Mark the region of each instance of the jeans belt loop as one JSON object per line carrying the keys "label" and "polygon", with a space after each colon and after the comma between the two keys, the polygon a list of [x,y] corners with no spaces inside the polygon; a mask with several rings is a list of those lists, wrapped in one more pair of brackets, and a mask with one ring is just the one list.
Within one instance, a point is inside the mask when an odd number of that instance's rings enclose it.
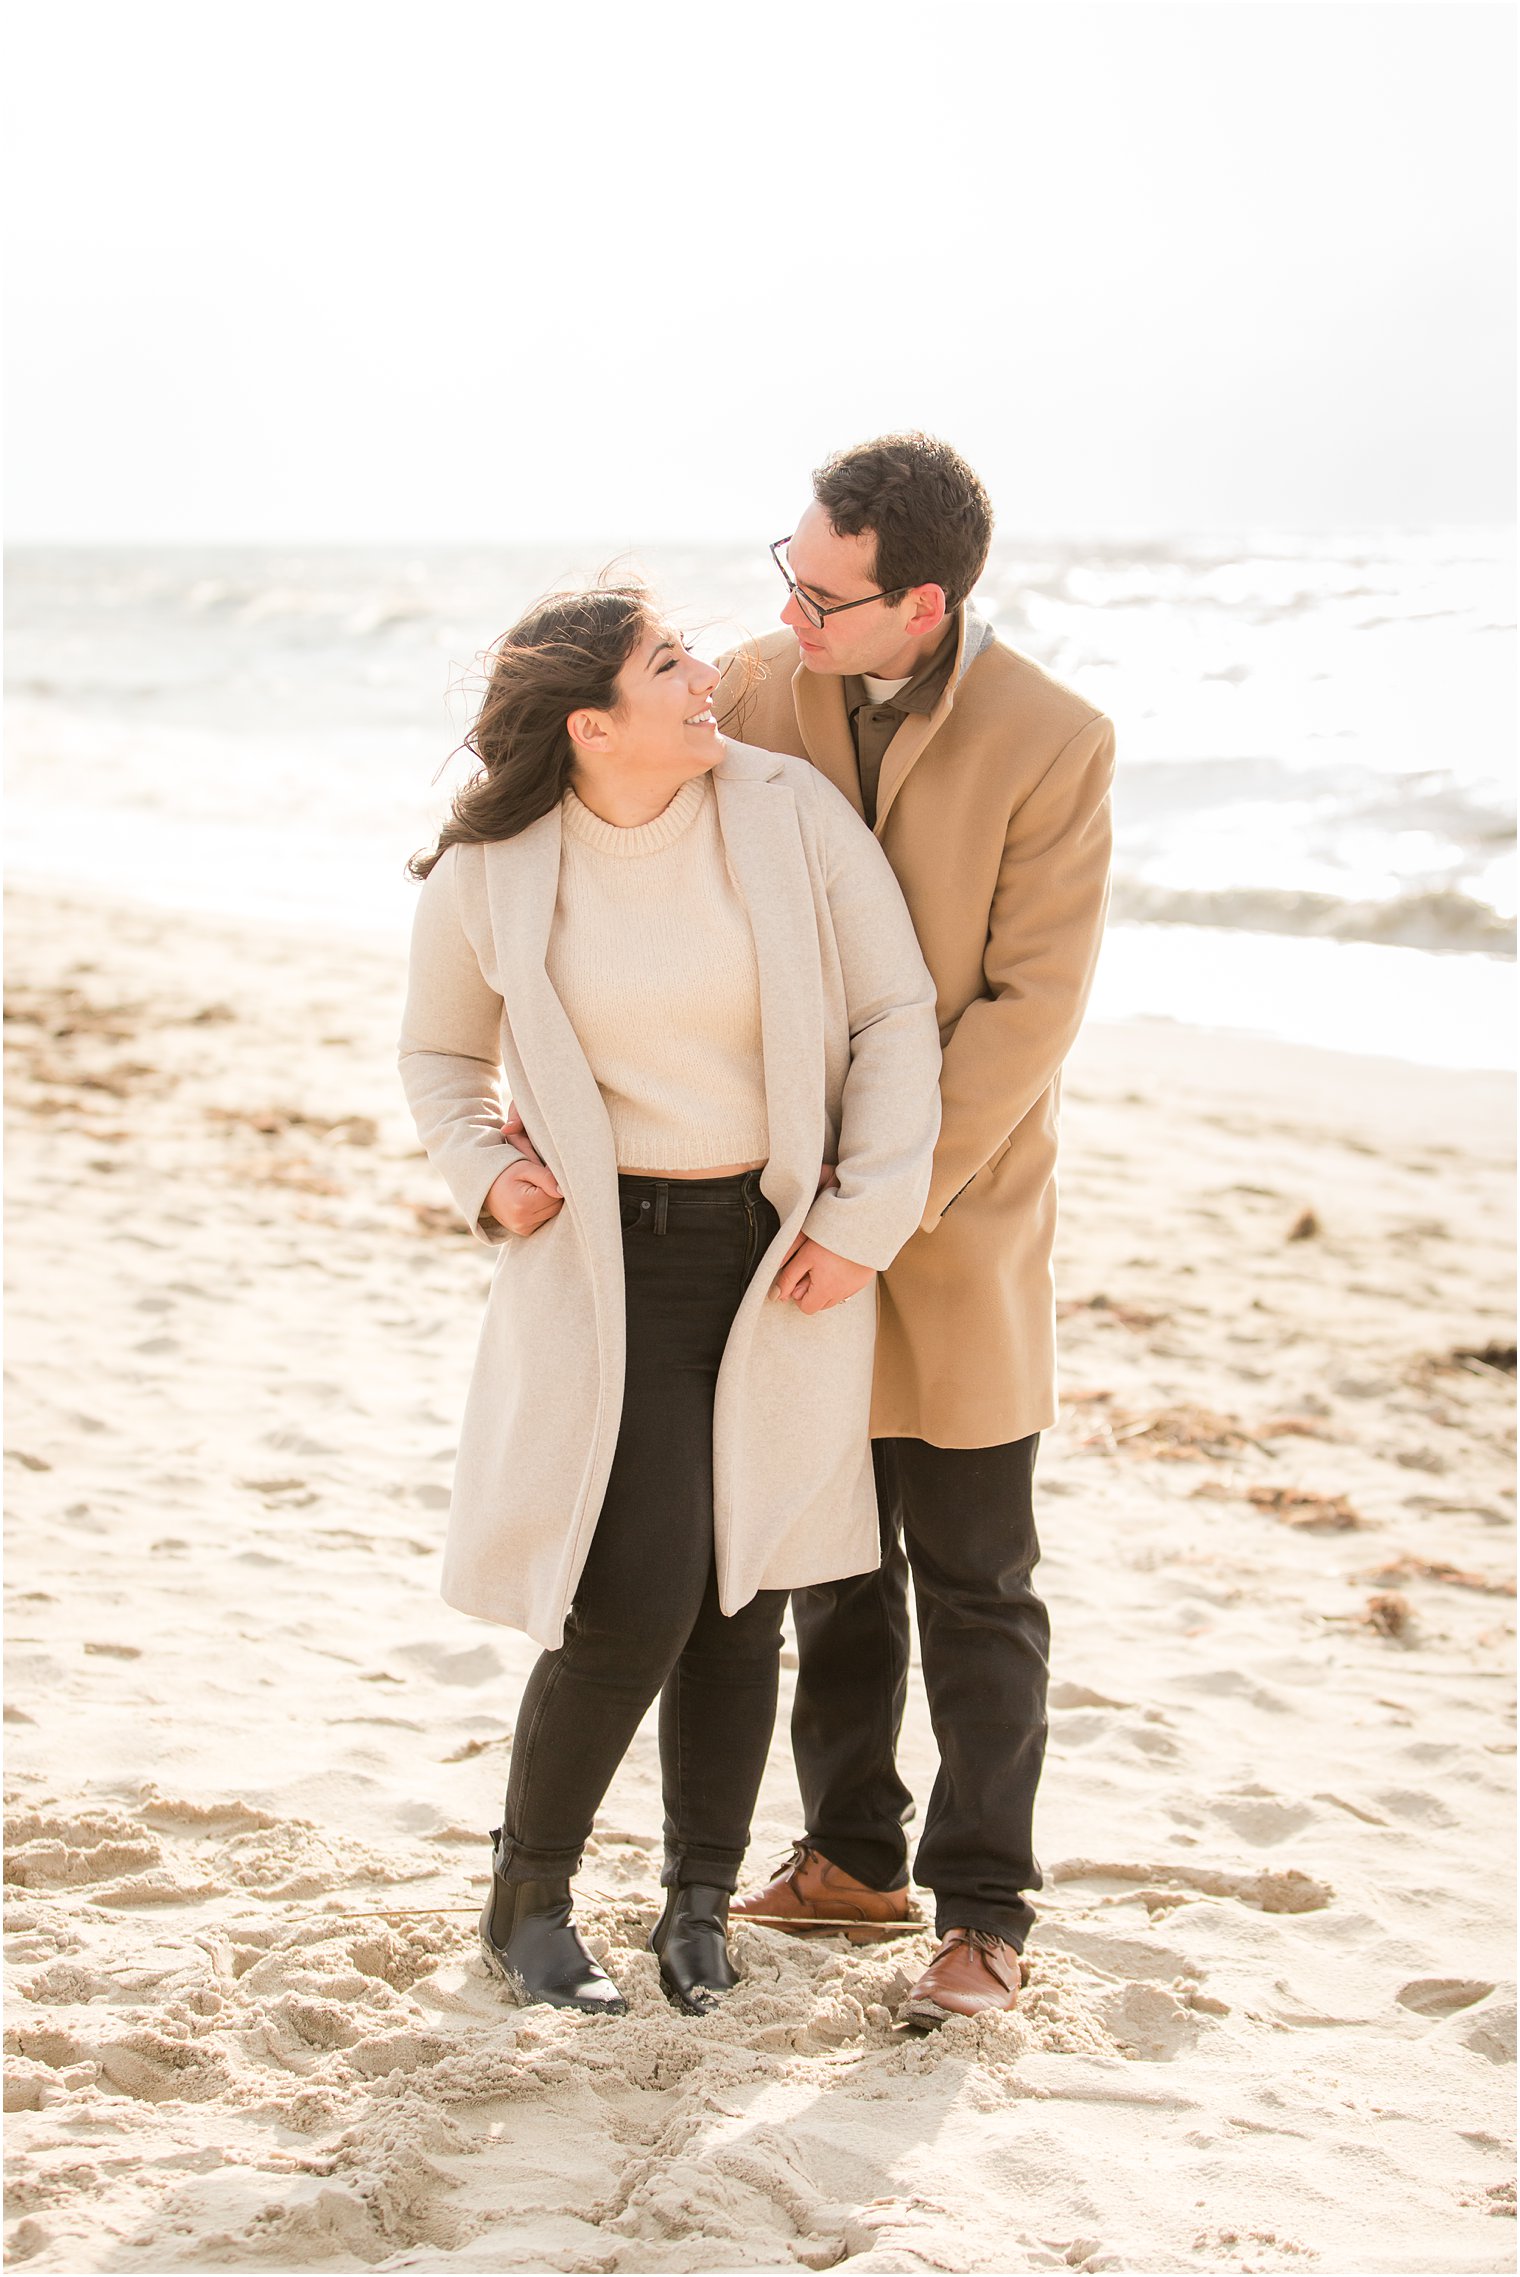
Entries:
{"label": "jeans belt loop", "polygon": [[669,1184],[665,1180],[656,1183],[654,1210],[653,1231],[656,1236],[664,1236],[667,1232],[668,1222]]}

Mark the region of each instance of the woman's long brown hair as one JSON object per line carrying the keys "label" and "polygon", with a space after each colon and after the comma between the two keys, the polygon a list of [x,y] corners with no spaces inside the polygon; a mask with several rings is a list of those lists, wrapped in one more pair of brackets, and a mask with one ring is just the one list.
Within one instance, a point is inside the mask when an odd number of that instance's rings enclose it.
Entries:
{"label": "woman's long brown hair", "polygon": [[568,715],[581,708],[614,711],[618,704],[618,677],[653,617],[651,597],[643,586],[633,582],[555,594],[534,605],[490,650],[487,692],[463,746],[478,760],[480,771],[459,791],[434,849],[411,858],[410,875],[424,880],[449,845],[510,839],[556,807],[571,781],[573,750],[567,728]]}

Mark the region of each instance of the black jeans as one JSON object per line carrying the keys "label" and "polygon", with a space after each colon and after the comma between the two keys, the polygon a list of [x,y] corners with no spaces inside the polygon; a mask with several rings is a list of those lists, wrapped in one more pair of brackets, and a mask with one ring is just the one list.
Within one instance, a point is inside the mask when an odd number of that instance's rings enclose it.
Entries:
{"label": "black jeans", "polygon": [[1042,1886],[1032,1846],[1032,1813],[1045,1748],[1049,1621],[1031,1580],[1039,1552],[1031,1509],[1036,1437],[984,1449],[943,1449],[915,1439],[879,1439],[873,1446],[884,1557],[879,1571],[794,1593],[792,1603],[800,1658],[791,1733],[809,1840],[834,1863],[875,1888],[900,1887],[907,1879],[905,1824],[914,1806],[894,1764],[906,1693],[909,1651],[908,1576],[911,1568],[918,1614],[922,1670],[940,1760],[915,1861],[916,1877],[935,1894],[937,1933],[956,1927],[986,1929],[1021,1948],[1035,1915],[1022,1893]]}
{"label": "black jeans", "polygon": [[714,1563],[713,1420],[717,1371],[735,1311],[779,1222],[754,1173],[712,1180],[619,1179],[626,1292],[627,1372],[618,1443],[605,1497],[560,1650],[544,1653],[528,1680],[518,1718],[504,1813],[501,1869],[510,1880],[555,1879],[573,1874],[607,1788],[652,1701],[661,1693],[660,1748],[665,1809],[665,1881],[736,1887],[774,1722],[785,1591],[763,1592],[729,1619],[719,1611]]}

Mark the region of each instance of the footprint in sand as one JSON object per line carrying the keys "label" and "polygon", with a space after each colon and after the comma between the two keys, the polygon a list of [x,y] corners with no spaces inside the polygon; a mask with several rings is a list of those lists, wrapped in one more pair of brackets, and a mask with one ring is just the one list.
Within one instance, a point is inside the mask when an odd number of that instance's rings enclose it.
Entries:
{"label": "footprint in sand", "polygon": [[1128,1981],[1168,1983],[1197,1974],[1197,1965],[1179,1951],[1161,1944],[1086,1928],[1077,1923],[1043,1924],[1035,1931],[1034,1950],[1050,1948],[1067,1953],[1094,1968]]}
{"label": "footprint in sand", "polygon": [[1292,1803],[1266,1790],[1246,1788],[1236,1795],[1216,1800],[1212,1807],[1213,1814],[1245,1839],[1261,1847],[1270,1847],[1287,1839],[1315,1821],[1318,1815],[1311,1807]]}
{"label": "footprint in sand", "polygon": [[1085,1859],[1058,1861],[1045,1870],[1048,1883],[1113,1881],[1122,1885],[1145,1884],[1141,1893],[1149,1904],[1152,1895],[1171,1892],[1233,1898],[1271,1914],[1296,1914],[1320,1910],[1331,1904],[1335,1893],[1331,1886],[1293,1867],[1237,1870],[1186,1866],[1175,1860],[1146,1864],[1129,1861],[1102,1862]]}
{"label": "footprint in sand", "polygon": [[81,1887],[150,1868],[162,1860],[162,1846],[130,1819],[113,1814],[57,1816],[42,1812],[16,1811],[10,1820],[4,1873],[7,1884],[25,1888]]}
{"label": "footprint in sand", "polygon": [[261,1443],[274,1451],[298,1456],[304,1459],[329,1458],[338,1454],[339,1450],[327,1444],[314,1440],[299,1432],[291,1430],[281,1430],[264,1435]]}
{"label": "footprint in sand", "polygon": [[1233,1668],[1223,1668],[1179,1676],[1176,1680],[1181,1688],[1208,1696],[1236,1696],[1265,1711],[1283,1714],[1290,1704],[1282,1694]]}
{"label": "footprint in sand", "polygon": [[1497,1988],[1488,1981],[1446,1978],[1426,1978],[1413,1980],[1401,1987],[1396,1996],[1398,2004],[1417,2014],[1442,2018],[1486,2000]]}
{"label": "footprint in sand", "polygon": [[1104,1708],[1074,1708],[1057,1711],[1060,1720],[1052,1729],[1052,1746],[1063,1749],[1082,1748],[1108,1737],[1115,1727],[1112,1714],[1106,1704]]}
{"label": "footprint in sand", "polygon": [[151,1782],[140,1788],[139,1816],[146,1822],[173,1831],[225,1834],[235,1831],[270,1829],[282,1823],[276,1815],[237,1798],[207,1802],[163,1795]]}
{"label": "footprint in sand", "polygon": [[1153,1983],[1128,1984],[1103,2002],[1099,2010],[1101,2022],[1123,2050],[1144,2061],[1169,2061],[1191,2048],[1201,2029],[1199,2019],[1169,1991]]}
{"label": "footprint in sand", "polygon": [[1127,1708],[1131,1703],[1115,1699],[1081,1684],[1073,1682],[1056,1682],[1049,1687],[1048,1704],[1058,1710],[1067,1711],[1085,1708],[1119,1710]]}
{"label": "footprint in sand", "polygon": [[47,2023],[32,2024],[23,2020],[13,2029],[14,2052],[30,2063],[39,2064],[55,2071],[86,2061],[88,2050],[72,2033]]}
{"label": "footprint in sand", "polygon": [[183,2039],[142,2027],[117,2039],[105,2039],[90,2056],[107,2085],[119,2094],[148,2103],[213,2100],[226,2096],[233,2084],[232,2070],[226,2052],[205,2042]]}
{"label": "footprint in sand", "polygon": [[1457,2039],[1474,2053],[1496,2064],[1514,2064],[1516,2060],[1516,2003],[1512,1991],[1496,1991],[1486,2001],[1450,2019],[1441,2029],[1445,2035]]}
{"label": "footprint in sand", "polygon": [[503,1665],[501,1654],[495,1646],[483,1643],[470,1647],[457,1647],[432,1641],[399,1647],[393,1657],[409,1662],[441,1683],[456,1686],[474,1686],[496,1682],[502,1677]]}
{"label": "footprint in sand", "polygon": [[1442,1799],[1424,1790],[1396,1789],[1379,1789],[1374,1792],[1374,1801],[1392,1817],[1436,1827],[1450,1827],[1459,1823],[1457,1815]]}
{"label": "footprint in sand", "polygon": [[1516,2059],[1516,2004],[1513,1990],[1482,1980],[1427,1978],[1407,1982],[1396,1994],[1397,2003],[1416,2016],[1432,2019],[1435,2034],[1442,2039],[1452,2039],[1494,2064],[1513,2064]]}

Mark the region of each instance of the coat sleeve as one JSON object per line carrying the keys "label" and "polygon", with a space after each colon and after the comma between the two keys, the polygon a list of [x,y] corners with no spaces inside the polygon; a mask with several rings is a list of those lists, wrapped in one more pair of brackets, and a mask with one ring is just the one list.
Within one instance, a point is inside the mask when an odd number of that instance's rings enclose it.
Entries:
{"label": "coat sleeve", "polygon": [[838,1185],[817,1196],[802,1231],[841,1257],[883,1271],[920,1224],[939,1121],[939,1049],[935,987],[925,965],[900,888],[878,843],[838,792],[810,769],[812,794],[822,827],[828,908],[844,981],[851,1042],[850,1064],[844,1082],[837,1165]]}
{"label": "coat sleeve", "polygon": [[486,981],[457,909],[459,849],[450,846],[424,882],[414,924],[399,1059],[402,1082],[421,1141],[473,1233],[493,1245],[511,1236],[481,1211],[491,1186],[504,1168],[525,1157],[501,1138],[502,1115],[500,1098],[502,1001]]}
{"label": "coat sleeve", "polygon": [[923,1226],[928,1232],[1052,1084],[1076,1037],[1091,987],[1106,913],[1111,841],[1110,793],[1114,761],[1113,725],[1100,715],[1087,722],[1063,747],[1011,819],[993,901],[984,964],[988,993],[966,1007],[945,1046],[941,1087],[942,1123]]}

